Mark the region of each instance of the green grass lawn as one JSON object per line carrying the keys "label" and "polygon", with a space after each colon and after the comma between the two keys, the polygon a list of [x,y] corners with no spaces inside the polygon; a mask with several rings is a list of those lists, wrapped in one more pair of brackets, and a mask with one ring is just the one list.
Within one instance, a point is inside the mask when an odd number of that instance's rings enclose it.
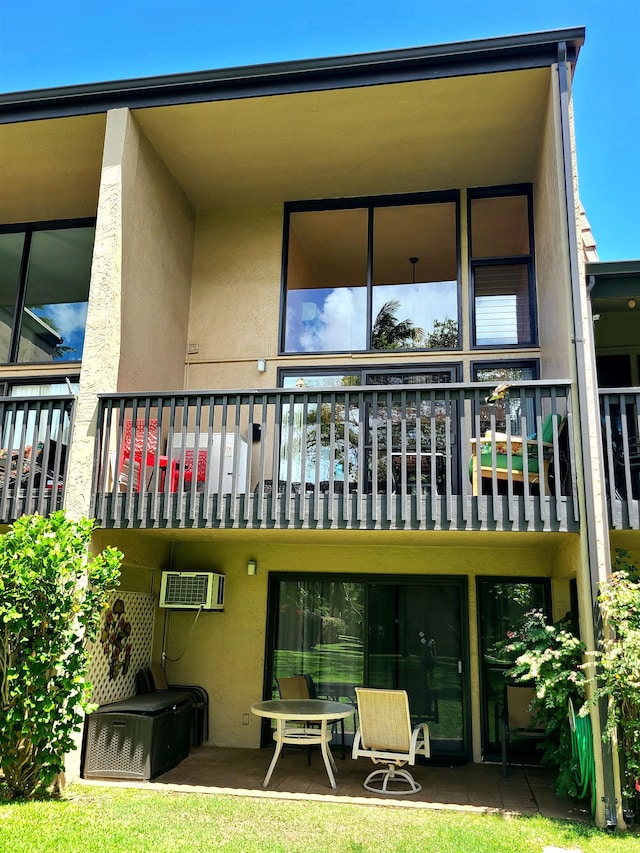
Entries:
{"label": "green grass lawn", "polygon": [[62,798],[12,803],[0,797],[0,853],[141,853],[194,853],[217,850],[251,853],[257,851],[292,853],[344,853],[400,851],[409,853],[540,853],[546,845],[579,849],[584,853],[639,853],[640,835],[608,835],[601,831],[578,824],[539,818],[514,818],[385,806],[341,805],[311,801],[293,801],[93,787],[76,784],[69,787]]}

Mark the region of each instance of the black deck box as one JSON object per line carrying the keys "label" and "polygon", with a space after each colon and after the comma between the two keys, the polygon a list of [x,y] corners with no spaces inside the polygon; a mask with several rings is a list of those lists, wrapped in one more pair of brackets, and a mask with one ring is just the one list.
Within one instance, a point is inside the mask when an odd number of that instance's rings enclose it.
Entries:
{"label": "black deck box", "polygon": [[189,752],[193,704],[189,695],[183,692],[166,691],[162,692],[136,695],[126,700],[101,706],[86,718],[84,731],[82,775],[85,779],[105,778],[149,780],[171,769],[187,756]]}

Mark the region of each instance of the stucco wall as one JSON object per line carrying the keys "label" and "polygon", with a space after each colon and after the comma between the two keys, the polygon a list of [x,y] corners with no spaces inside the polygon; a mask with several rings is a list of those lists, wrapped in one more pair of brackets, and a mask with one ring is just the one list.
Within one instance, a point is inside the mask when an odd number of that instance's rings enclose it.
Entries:
{"label": "stucco wall", "polygon": [[127,192],[128,163],[125,154],[125,144],[128,122],[128,110],[114,110],[109,113],[106,127],[87,315],[81,377],[74,418],[74,428],[68,466],[65,500],[65,507],[72,517],[86,516],[90,515],[94,447],[97,415],[97,394],[116,391],[120,354],[122,227],[123,200]]}
{"label": "stucco wall", "polygon": [[129,114],[124,155],[129,165],[122,219],[122,341],[118,387],[124,391],[173,390],[183,388],[191,277],[193,242],[193,214],[185,196],[149,143],[141,133],[133,117]]}
{"label": "stucco wall", "polygon": [[251,387],[274,387],[276,383],[275,363],[269,360],[267,374],[257,374],[256,358],[274,358],[278,349],[278,325],[280,296],[283,214],[282,205],[263,208],[244,208],[210,212],[197,220],[189,333],[189,343],[197,347],[197,352],[189,357],[188,386],[193,389]]}
{"label": "stucco wall", "polygon": [[561,202],[564,192],[562,169],[560,128],[559,124],[557,72],[551,73],[549,97],[535,185],[534,215],[539,337],[541,356],[541,376],[546,379],[569,378],[573,375],[571,352],[571,316],[569,262],[566,214]]}
{"label": "stucco wall", "polygon": [[[569,565],[573,564],[573,577],[578,556],[577,537],[571,537],[562,559],[562,571],[556,574],[553,554],[555,549],[524,544],[499,550],[489,546],[441,546],[356,544],[351,537],[342,544],[338,535],[310,544],[304,532],[295,542],[282,542],[265,537],[261,543],[253,541],[218,541],[208,544],[180,544],[174,551],[174,565],[177,570],[211,570],[226,574],[226,597],[224,613],[201,613],[196,622],[194,613],[157,611],[156,636],[166,619],[167,672],[170,681],[200,684],[208,690],[211,698],[211,743],[220,746],[253,747],[259,744],[260,722],[250,715],[248,726],[242,722],[251,704],[262,697],[264,673],[268,580],[269,572],[300,572],[372,574],[435,575],[467,576],[469,586],[470,666],[474,758],[480,760],[480,721],[477,620],[475,579],[480,575],[506,575],[548,577],[553,579],[554,617],[562,616],[569,607]],[[257,559],[258,571],[255,576],[247,576],[247,559]]]}

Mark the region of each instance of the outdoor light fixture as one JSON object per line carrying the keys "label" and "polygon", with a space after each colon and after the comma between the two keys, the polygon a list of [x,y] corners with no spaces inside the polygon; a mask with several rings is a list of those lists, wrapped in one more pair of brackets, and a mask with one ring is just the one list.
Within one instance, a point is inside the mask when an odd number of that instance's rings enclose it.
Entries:
{"label": "outdoor light fixture", "polygon": [[257,562],[254,560],[249,560],[247,564],[247,573],[250,577],[251,576],[255,575],[257,572]]}
{"label": "outdoor light fixture", "polygon": [[262,373],[266,372],[266,359],[260,357],[257,361],[257,372]]}
{"label": "outdoor light fixture", "polygon": [[633,297],[628,300],[627,304],[629,309],[635,309],[636,305],[636,301]]}

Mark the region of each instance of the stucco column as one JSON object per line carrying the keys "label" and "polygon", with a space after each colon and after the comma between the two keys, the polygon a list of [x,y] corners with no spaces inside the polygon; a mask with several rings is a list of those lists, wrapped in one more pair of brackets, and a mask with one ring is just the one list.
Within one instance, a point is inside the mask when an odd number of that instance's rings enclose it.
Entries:
{"label": "stucco column", "polygon": [[109,111],[107,118],[97,214],[96,229],[82,367],[68,467],[65,507],[70,517],[77,518],[90,515],[98,393],[116,391],[120,354],[121,328],[122,252],[124,190],[124,161],[126,153],[126,141],[131,119],[127,108]]}

